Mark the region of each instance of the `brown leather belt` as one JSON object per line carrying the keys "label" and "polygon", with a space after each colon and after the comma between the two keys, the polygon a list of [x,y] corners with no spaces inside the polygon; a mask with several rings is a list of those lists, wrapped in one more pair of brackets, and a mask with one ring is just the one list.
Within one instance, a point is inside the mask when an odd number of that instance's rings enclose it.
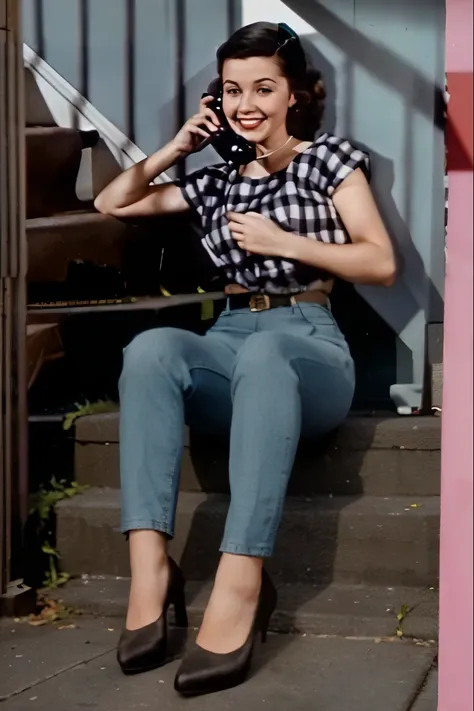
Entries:
{"label": "brown leather belt", "polygon": [[232,294],[228,295],[228,306],[230,310],[249,308],[251,312],[258,312],[275,308],[293,306],[300,302],[313,303],[328,307],[328,296],[324,292],[318,291],[308,291],[292,295],[282,295],[254,294],[248,293]]}

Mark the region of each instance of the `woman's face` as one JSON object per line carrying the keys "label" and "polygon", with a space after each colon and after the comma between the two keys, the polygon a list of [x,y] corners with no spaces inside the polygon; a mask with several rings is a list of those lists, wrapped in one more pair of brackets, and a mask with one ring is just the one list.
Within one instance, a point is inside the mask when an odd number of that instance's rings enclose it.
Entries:
{"label": "woman's face", "polygon": [[288,136],[286,129],[286,121],[288,110],[296,101],[289,87],[288,81],[282,74],[276,59],[269,57],[253,57],[246,59],[230,59],[225,61],[223,68],[223,109],[233,130],[252,142],[265,145],[269,141],[284,141]]}

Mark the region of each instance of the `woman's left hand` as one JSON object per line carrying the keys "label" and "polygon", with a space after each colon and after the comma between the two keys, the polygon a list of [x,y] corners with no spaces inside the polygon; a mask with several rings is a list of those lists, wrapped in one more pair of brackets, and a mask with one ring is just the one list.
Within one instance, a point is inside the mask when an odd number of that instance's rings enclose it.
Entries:
{"label": "woman's left hand", "polygon": [[295,237],[290,233],[286,232],[270,219],[258,213],[253,212],[243,213],[230,212],[226,214],[229,221],[228,228],[241,249],[249,252],[266,256],[271,256],[284,257],[289,247],[289,242]]}

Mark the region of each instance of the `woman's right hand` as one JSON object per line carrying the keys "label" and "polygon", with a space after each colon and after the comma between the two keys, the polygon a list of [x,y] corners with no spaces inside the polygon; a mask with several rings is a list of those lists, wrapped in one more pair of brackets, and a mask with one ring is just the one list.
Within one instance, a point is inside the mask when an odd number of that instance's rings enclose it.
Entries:
{"label": "woman's right hand", "polygon": [[190,118],[176,135],[172,142],[173,146],[182,154],[187,155],[201,150],[207,145],[210,133],[215,133],[220,125],[218,117],[209,107],[209,103],[213,101],[214,96],[207,96],[200,100],[199,112]]}

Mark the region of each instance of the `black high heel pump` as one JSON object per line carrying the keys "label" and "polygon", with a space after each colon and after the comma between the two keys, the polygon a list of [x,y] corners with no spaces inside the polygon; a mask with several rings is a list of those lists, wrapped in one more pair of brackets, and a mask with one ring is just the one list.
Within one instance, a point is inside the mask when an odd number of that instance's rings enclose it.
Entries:
{"label": "black high heel pump", "polygon": [[246,641],[242,647],[228,654],[218,654],[205,650],[197,645],[183,660],[175,678],[175,690],[184,696],[193,696],[216,692],[236,686],[244,682],[249,674],[255,638],[260,632],[262,643],[266,641],[270,619],[275,609],[277,601],[277,592],[268,574],[263,568],[262,575],[262,583],[257,610],[252,628]]}
{"label": "black high heel pump", "polygon": [[155,669],[163,665],[167,659],[167,641],[168,635],[167,616],[168,608],[173,604],[175,613],[175,622],[178,627],[188,627],[188,621],[185,602],[185,579],[181,570],[173,559],[169,558],[170,574],[167,594],[164,605],[162,615],[154,622],[136,630],[124,629],[120,638],[117,650],[117,660],[124,674],[137,674]]}

